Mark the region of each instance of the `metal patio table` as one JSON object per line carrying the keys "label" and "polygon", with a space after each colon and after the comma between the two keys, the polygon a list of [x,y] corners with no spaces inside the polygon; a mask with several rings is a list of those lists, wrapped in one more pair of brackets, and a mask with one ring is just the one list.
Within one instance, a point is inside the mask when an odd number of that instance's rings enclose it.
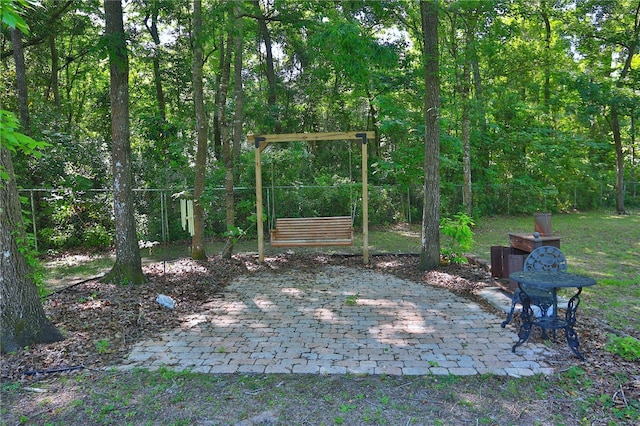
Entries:
{"label": "metal patio table", "polygon": [[[522,294],[521,298],[523,307],[521,315],[522,321],[518,334],[519,340],[513,347],[511,351],[515,352],[516,348],[526,342],[530,336],[531,330],[534,325],[547,329],[555,330],[564,329],[568,345],[581,360],[585,360],[578,349],[579,345],[578,336],[574,329],[576,322],[576,314],[580,301],[580,295],[584,287],[595,285],[596,281],[591,277],[565,272],[533,271],[535,272],[520,271],[510,274],[509,278],[517,282]],[[539,305],[540,311],[540,316],[536,315],[531,307],[531,299],[527,294],[527,288],[532,288],[551,291],[553,295],[551,304],[546,307],[544,302]],[[561,319],[558,315],[557,304],[557,292],[558,288],[576,288],[576,292],[568,301],[565,317]]]}

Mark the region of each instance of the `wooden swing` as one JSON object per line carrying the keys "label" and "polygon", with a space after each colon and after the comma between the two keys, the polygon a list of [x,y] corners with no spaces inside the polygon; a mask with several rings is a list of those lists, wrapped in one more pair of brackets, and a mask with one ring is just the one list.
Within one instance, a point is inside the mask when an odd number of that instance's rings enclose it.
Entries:
{"label": "wooden swing", "polygon": [[[333,133],[313,133],[269,135],[248,135],[248,139],[255,147],[256,189],[258,248],[259,261],[264,261],[264,238],[263,215],[261,153],[270,143],[279,142],[331,140],[360,140],[362,148],[362,186],[363,244],[363,261],[366,265],[369,261],[368,248],[368,208],[367,155],[367,139],[375,137],[374,132],[335,132]],[[346,246],[353,245],[353,231],[352,218],[348,216],[336,216],[334,217],[288,218],[276,218],[276,228],[271,230],[271,245],[275,247],[320,246]]]}
{"label": "wooden swing", "polygon": [[276,218],[276,228],[270,231],[271,237],[271,246],[276,247],[330,246],[349,246],[353,245],[353,228],[350,216],[339,216],[335,217],[318,217],[296,218]]}

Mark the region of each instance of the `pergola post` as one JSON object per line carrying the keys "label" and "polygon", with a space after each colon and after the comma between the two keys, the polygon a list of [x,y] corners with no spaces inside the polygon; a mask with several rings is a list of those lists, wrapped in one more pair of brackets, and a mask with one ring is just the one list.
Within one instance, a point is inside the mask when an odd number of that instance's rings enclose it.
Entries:
{"label": "pergola post", "polygon": [[356,135],[362,139],[362,183],[362,192],[363,230],[363,264],[369,264],[369,243],[368,220],[368,154],[367,133],[359,133]]}
{"label": "pergola post", "polygon": [[264,236],[263,213],[263,197],[262,182],[261,159],[261,152],[267,144],[262,145],[264,142],[265,137],[255,137],[255,146],[254,150],[255,156],[256,188],[256,207],[257,223],[258,245],[258,257],[259,262],[264,262]]}

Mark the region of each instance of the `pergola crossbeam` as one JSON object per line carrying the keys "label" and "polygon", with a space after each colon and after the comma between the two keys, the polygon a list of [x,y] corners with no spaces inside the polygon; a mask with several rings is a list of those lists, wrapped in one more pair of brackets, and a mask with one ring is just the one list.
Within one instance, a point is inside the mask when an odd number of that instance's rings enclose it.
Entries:
{"label": "pergola crossbeam", "polygon": [[362,134],[366,135],[367,140],[375,137],[375,132],[369,131],[367,132],[335,132],[313,133],[274,134],[272,135],[248,135],[248,141],[254,144],[257,142],[264,143],[282,142],[305,141],[317,141],[340,140],[355,140],[362,139]]}

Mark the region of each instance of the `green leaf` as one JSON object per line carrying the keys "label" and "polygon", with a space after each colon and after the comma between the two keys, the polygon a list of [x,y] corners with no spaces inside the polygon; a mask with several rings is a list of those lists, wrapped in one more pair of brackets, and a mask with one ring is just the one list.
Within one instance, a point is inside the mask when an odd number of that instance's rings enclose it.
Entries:
{"label": "green leaf", "polygon": [[45,142],[35,140],[28,136],[18,132],[19,127],[19,123],[16,117],[8,111],[0,110],[0,139],[4,142],[4,147],[13,153],[19,151],[29,155],[37,156],[42,154],[36,152],[43,148],[51,146],[51,145]]}
{"label": "green leaf", "polygon": [[20,15],[21,9],[27,9],[31,8],[37,4],[37,2],[30,0],[0,0],[0,13],[3,23],[11,28],[16,28],[24,34],[29,35],[29,27]]}

